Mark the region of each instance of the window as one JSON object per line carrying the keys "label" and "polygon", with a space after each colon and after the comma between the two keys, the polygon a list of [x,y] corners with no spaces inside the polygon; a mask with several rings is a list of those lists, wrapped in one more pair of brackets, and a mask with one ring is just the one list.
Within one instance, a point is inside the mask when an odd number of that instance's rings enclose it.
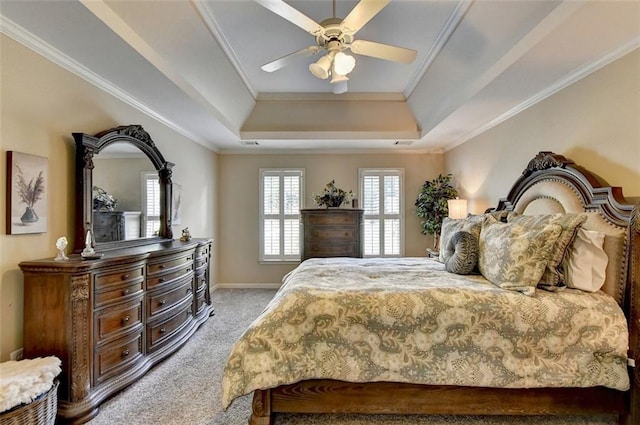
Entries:
{"label": "window", "polygon": [[300,261],[300,246],[300,211],[304,197],[303,193],[304,183],[304,169],[260,169],[260,261]]}
{"label": "window", "polygon": [[159,177],[157,172],[142,172],[142,206],[143,206],[141,227],[143,232],[142,237],[153,237],[158,235],[160,224],[160,192]]}
{"label": "window", "polygon": [[364,210],[364,256],[404,256],[403,229],[404,225],[403,218],[403,169],[359,169],[361,206]]}

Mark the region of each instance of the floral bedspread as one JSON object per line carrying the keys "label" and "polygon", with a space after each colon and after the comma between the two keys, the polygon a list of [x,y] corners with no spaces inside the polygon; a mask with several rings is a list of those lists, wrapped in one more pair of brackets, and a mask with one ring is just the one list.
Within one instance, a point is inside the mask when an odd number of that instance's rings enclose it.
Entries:
{"label": "floral bedspread", "polygon": [[333,379],[355,382],[388,381],[442,385],[478,386],[511,388],[604,386],[620,390],[629,389],[627,366],[628,332],[624,314],[614,299],[601,292],[589,293],[572,290],[557,292],[538,291],[531,297],[496,287],[480,276],[464,276],[447,273],[442,263],[424,258],[365,259],[332,258],[307,260],[285,277],[281,288],[264,311],[250,326],[232,348],[224,373],[222,402],[225,409],[237,397],[259,389],[264,389],[308,379]]}

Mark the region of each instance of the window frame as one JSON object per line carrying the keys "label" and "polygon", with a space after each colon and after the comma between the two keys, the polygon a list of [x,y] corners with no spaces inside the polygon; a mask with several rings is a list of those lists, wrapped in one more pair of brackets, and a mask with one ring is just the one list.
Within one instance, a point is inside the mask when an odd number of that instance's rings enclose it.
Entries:
{"label": "window frame", "polygon": [[[142,187],[141,193],[142,197],[141,220],[140,226],[141,238],[157,237],[157,235],[147,235],[147,224],[150,217],[160,225],[160,215],[149,215],[147,206],[148,202],[147,189],[147,184],[149,180],[155,180],[158,185],[158,189],[160,189],[160,179],[157,171],[143,171],[141,174],[141,183]],[[160,211],[161,207],[159,197],[158,200],[158,210]]]}
{"label": "window frame", "polygon": [[[365,254],[364,243],[364,239],[366,236],[363,230],[363,257],[369,258],[376,257],[385,257],[392,258],[403,257],[405,254],[405,244],[404,231],[405,227],[404,200],[404,168],[398,168],[392,167],[388,168],[359,168],[358,173],[360,208],[365,208],[364,189],[364,176],[378,176],[382,182],[384,176],[399,176],[399,210],[398,214],[384,214],[384,185],[380,184],[379,188],[380,194],[379,198],[380,202],[379,207],[379,213],[376,215],[367,214],[365,209],[363,216],[363,227],[368,217],[379,219],[379,235],[380,253],[372,255]],[[393,219],[399,219],[399,254],[384,254],[384,227],[385,219]]]}
{"label": "window frame", "polygon": [[[300,210],[304,209],[305,191],[305,168],[285,167],[287,168],[259,168],[259,203],[258,207],[259,213],[259,246],[258,248],[259,262],[266,264],[274,264],[299,263],[302,255],[302,231],[300,223]],[[285,175],[297,175],[299,179],[299,209],[297,214],[284,214],[284,203],[280,202],[278,214],[273,214],[265,215],[264,210],[264,177],[278,175],[281,183]],[[299,240],[298,255],[288,255],[284,254],[284,235],[282,231],[279,239],[281,255],[265,255],[264,245],[265,241],[264,225],[266,216],[277,216],[281,224],[286,220],[296,219],[298,223]],[[284,185],[280,183],[279,190],[282,196],[284,189]],[[281,195],[280,200],[284,199]]]}

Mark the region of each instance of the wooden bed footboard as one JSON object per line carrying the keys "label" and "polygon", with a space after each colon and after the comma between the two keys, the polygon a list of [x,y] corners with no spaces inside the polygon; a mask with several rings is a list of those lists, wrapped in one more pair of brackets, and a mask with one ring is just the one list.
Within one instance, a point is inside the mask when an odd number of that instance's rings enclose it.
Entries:
{"label": "wooden bed footboard", "polygon": [[249,425],[272,425],[274,413],[348,413],[393,414],[506,415],[618,415],[620,425],[634,425],[628,413],[628,393],[601,387],[589,388],[498,389],[494,388],[419,385],[388,382],[364,383],[353,383],[330,380],[310,380],[266,390],[258,390],[254,392],[252,416],[249,421]]}

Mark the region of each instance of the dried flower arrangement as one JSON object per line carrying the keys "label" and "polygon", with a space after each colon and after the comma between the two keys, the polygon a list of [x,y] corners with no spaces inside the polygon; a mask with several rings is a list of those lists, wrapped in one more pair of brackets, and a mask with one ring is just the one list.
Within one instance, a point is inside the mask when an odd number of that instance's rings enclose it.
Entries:
{"label": "dried flower arrangement", "polygon": [[319,206],[334,207],[339,207],[345,202],[350,202],[353,197],[353,194],[351,190],[347,192],[335,186],[335,182],[336,181],[332,180],[328,183],[327,183],[322,193],[318,195],[313,195],[314,200]]}
{"label": "dried flower arrangement", "polygon": [[30,208],[33,208],[37,201],[41,199],[44,193],[44,180],[43,171],[40,171],[38,175],[35,179],[31,179],[28,184],[25,179],[23,171],[20,165],[16,164],[17,176],[17,182],[18,196],[22,202]]}

